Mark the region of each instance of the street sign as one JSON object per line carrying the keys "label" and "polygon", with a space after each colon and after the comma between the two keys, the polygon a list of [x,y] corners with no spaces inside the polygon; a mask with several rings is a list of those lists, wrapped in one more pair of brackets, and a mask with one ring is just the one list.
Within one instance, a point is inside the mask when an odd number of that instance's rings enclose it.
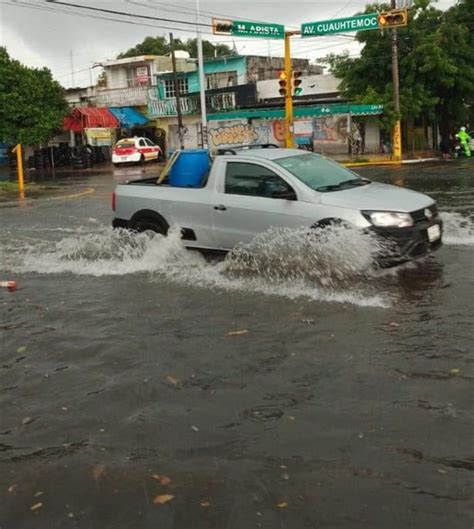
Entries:
{"label": "street sign", "polygon": [[307,23],[301,25],[301,37],[312,37],[329,34],[351,32],[378,29],[378,13],[367,14],[351,17]]}
{"label": "street sign", "polygon": [[213,33],[217,35],[229,35],[247,37],[258,37],[278,39],[284,39],[285,35],[285,30],[283,25],[278,24],[260,23],[244,21],[223,19],[216,19],[214,18],[212,22],[213,29]]}

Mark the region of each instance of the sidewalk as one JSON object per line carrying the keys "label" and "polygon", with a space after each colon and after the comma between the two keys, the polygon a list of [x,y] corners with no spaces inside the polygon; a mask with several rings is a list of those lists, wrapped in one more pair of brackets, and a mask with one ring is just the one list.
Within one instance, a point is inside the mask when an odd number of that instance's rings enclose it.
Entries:
{"label": "sidewalk", "polygon": [[327,156],[347,167],[359,167],[375,165],[396,165],[437,161],[442,159],[433,151],[420,151],[415,154],[414,158],[411,154],[406,154],[402,160],[394,160],[391,154],[363,154],[355,156],[343,155],[329,155]]}

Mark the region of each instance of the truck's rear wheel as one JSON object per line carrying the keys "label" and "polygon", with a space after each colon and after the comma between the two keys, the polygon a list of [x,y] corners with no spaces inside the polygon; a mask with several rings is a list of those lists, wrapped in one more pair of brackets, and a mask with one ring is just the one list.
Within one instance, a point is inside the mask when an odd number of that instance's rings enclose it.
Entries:
{"label": "truck's rear wheel", "polygon": [[137,216],[132,219],[131,226],[134,231],[141,233],[148,231],[154,232],[166,236],[169,230],[169,226],[165,220],[158,215],[153,215],[149,215]]}

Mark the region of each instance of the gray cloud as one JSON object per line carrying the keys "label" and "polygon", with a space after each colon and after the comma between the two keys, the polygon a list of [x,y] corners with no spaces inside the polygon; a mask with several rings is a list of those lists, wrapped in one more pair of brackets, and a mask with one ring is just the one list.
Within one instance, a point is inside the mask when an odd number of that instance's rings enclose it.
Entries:
{"label": "gray cloud", "polygon": [[[126,19],[134,23],[116,22],[119,16],[77,11],[70,14],[71,9],[52,5],[40,0],[2,0],[0,8],[1,24],[0,40],[12,56],[28,65],[36,67],[47,66],[64,86],[72,86],[72,69],[76,86],[86,86],[98,73],[98,69],[91,69],[93,63],[115,58],[117,54],[135,45],[149,35],[167,35],[171,29],[176,37],[186,38],[195,36],[195,27],[171,23]],[[226,16],[230,18],[280,23],[286,26],[298,28],[301,23],[337,17],[350,16],[363,9],[366,2],[357,0],[345,0],[284,2],[280,0],[240,1],[211,1],[201,0],[201,22],[210,24],[212,16]],[[195,0],[161,2],[153,0],[64,0],[73,3],[192,22],[196,19]],[[314,39],[293,40],[293,55],[314,59],[332,51],[336,52],[348,49],[355,53],[359,47],[350,38],[326,37]],[[234,38],[235,44],[239,52],[246,54],[283,55],[283,42],[261,39]],[[222,41],[231,46],[234,41],[228,37],[215,37],[209,34],[211,28],[203,28],[203,38]],[[455,0],[446,0],[438,3],[439,7],[444,8],[453,4]]]}

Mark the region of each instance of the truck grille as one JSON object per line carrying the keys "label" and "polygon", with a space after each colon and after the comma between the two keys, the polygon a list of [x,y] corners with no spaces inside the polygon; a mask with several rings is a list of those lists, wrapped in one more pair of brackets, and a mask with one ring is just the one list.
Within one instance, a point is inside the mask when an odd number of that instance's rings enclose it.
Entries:
{"label": "truck grille", "polygon": [[431,218],[433,218],[437,216],[438,212],[436,204],[434,204],[430,206],[413,212],[411,212],[411,215],[415,224],[429,220],[425,213],[426,210],[428,210],[432,213]]}

